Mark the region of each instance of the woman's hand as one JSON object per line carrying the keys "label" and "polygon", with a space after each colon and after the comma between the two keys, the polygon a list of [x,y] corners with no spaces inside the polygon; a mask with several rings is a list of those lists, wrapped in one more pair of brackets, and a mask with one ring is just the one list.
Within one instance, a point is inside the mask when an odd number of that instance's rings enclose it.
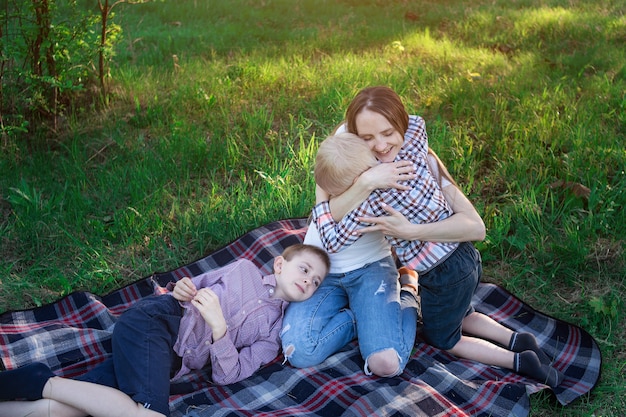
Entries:
{"label": "woman's hand", "polygon": [[353,233],[358,234],[380,231],[385,235],[407,240],[411,240],[408,235],[405,235],[406,231],[411,228],[412,224],[407,220],[405,216],[385,203],[381,203],[381,206],[390,216],[370,217],[359,217],[359,221],[372,224],[372,226],[364,227]]}
{"label": "woman's hand", "polygon": [[226,334],[227,326],[223,313],[218,296],[215,292],[208,288],[202,288],[197,293],[195,297],[191,301],[192,305],[198,310],[205,321],[212,330],[213,342],[220,339]]}
{"label": "woman's hand", "polygon": [[177,282],[172,292],[173,297],[177,300],[183,302],[191,301],[196,295],[197,291],[196,287],[192,280],[187,277],[185,277]]}
{"label": "woman's hand", "polygon": [[475,208],[463,192],[451,183],[442,189],[444,195],[455,214],[443,220],[431,223],[417,224],[410,223],[402,214],[386,204],[382,206],[389,216],[374,217],[363,217],[358,220],[373,224],[373,226],[362,228],[356,233],[366,233],[381,230],[383,234],[405,240],[414,240],[436,242],[451,242],[480,241],[484,239],[486,232],[484,223]]}

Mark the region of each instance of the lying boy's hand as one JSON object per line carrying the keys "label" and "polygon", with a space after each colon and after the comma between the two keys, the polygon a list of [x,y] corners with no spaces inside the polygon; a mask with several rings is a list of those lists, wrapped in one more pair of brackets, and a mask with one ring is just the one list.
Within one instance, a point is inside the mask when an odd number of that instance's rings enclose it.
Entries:
{"label": "lying boy's hand", "polygon": [[218,296],[210,288],[201,288],[191,302],[198,310],[205,321],[212,328],[213,342],[220,339],[226,334],[227,326],[223,313]]}
{"label": "lying boy's hand", "polygon": [[176,300],[184,302],[191,301],[195,297],[198,292],[195,285],[191,279],[186,276],[177,282],[172,292],[172,294]]}

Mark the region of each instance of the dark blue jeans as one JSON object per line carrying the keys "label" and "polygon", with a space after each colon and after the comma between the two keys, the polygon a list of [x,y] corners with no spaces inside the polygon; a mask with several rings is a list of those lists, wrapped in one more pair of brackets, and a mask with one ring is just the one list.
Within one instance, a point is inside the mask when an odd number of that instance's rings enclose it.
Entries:
{"label": "dark blue jeans", "polygon": [[168,294],[148,297],[140,300],[123,313],[115,325],[112,337],[112,353],[109,358],[78,379],[116,388],[127,394],[135,401],[154,411],[169,416],[170,379],[172,368],[180,362],[173,348],[177,338],[183,310],[176,299]]}
{"label": "dark blue jeans", "polygon": [[463,319],[474,311],[471,301],[482,275],[481,255],[470,242],[463,242],[448,258],[424,274],[420,273],[419,279],[423,325],[422,334],[428,343],[440,349],[447,350],[455,346],[461,336],[461,326]]}

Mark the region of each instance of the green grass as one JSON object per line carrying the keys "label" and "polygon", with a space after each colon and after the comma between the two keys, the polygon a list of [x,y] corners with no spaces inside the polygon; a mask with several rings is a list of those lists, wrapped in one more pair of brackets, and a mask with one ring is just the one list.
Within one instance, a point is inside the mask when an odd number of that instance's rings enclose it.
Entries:
{"label": "green grass", "polygon": [[79,289],[102,294],[157,271],[167,270],[195,260],[257,226],[282,218],[307,216],[314,202],[312,164],[319,141],[341,120],[348,102],[362,86],[388,84],[400,93],[410,111],[426,118],[430,142],[482,215],[488,228],[486,240],[477,244],[483,255],[485,281],[497,282],[539,310],[585,328],[598,340],[604,356],[602,379],[594,392],[565,408],[547,393],[532,395],[532,416],[626,416],[625,250],[626,153],[626,1],[527,0],[430,1],[326,0],[205,1],[179,0],[120,7],[115,18],[125,31],[112,70],[114,93],[110,109],[95,115],[85,110],[67,116],[65,133],[53,138],[25,138],[16,142],[3,141],[0,161],[0,311],[38,306]]}

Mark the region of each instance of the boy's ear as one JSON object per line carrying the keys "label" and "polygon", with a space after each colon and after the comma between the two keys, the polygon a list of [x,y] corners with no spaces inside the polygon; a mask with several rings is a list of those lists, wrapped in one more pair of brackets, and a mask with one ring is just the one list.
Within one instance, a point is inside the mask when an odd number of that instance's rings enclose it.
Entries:
{"label": "boy's ear", "polygon": [[282,269],[282,266],[284,261],[284,257],[279,255],[275,257],[273,266],[274,274],[280,274]]}

